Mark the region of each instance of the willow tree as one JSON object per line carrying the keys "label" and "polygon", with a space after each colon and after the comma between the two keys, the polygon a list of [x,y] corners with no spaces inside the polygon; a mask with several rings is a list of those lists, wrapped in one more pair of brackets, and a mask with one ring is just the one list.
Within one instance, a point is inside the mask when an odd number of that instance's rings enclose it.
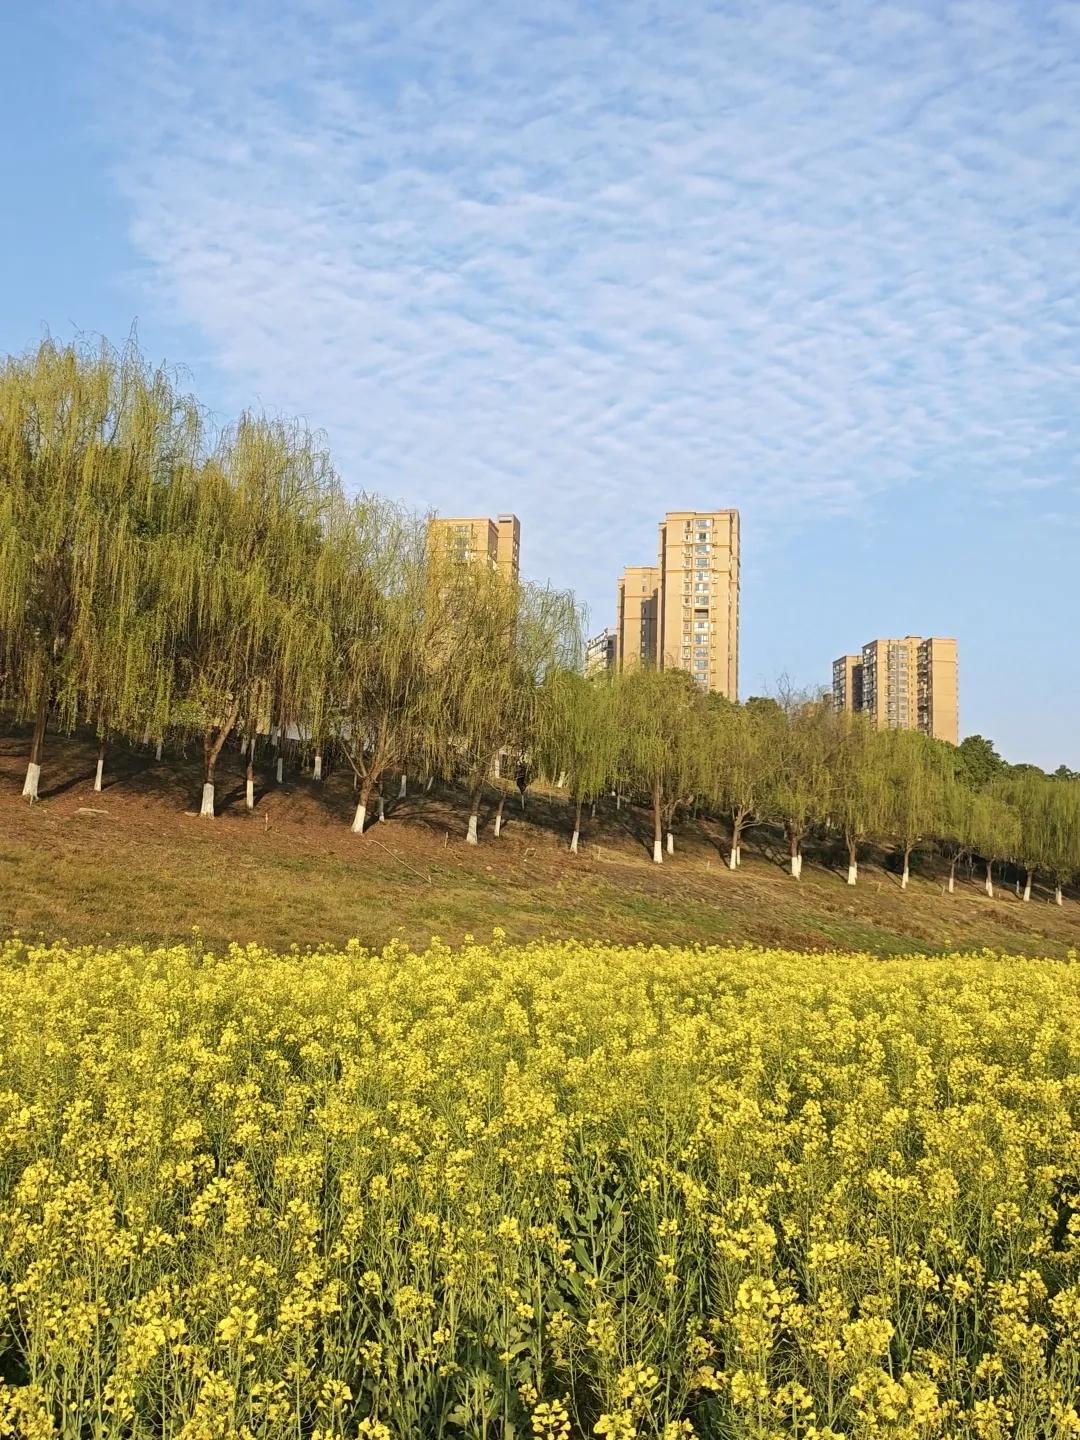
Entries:
{"label": "willow tree", "polygon": [[620,790],[648,795],[652,819],[652,858],[657,865],[663,861],[665,830],[669,837],[669,853],[673,846],[670,836],[674,814],[678,804],[691,800],[700,776],[697,752],[702,696],[691,676],[680,670],[659,670],[645,665],[624,675],[618,689],[618,757],[617,770]]}
{"label": "willow tree", "polygon": [[310,694],[312,674],[325,662],[324,632],[315,603],[312,579],[326,505],[334,492],[332,470],[305,430],[294,424],[246,415],[222,436],[212,456],[193,472],[177,506],[181,543],[175,547],[169,571],[170,596],[184,617],[184,640],[178,661],[185,699],[198,718],[203,754],[202,817],[214,817],[216,764],[226,741],[242,719],[251,735],[268,720],[281,725],[299,714],[302,698]]}
{"label": "willow tree", "polygon": [[589,678],[561,668],[551,675],[542,692],[537,759],[542,769],[549,775],[565,775],[574,810],[573,826],[570,849],[573,854],[578,852],[584,804],[593,802],[610,786],[616,765],[617,743],[617,680],[607,675]]}
{"label": "willow tree", "polygon": [[825,817],[829,797],[828,736],[832,714],[821,701],[790,699],[782,706],[783,722],[777,725],[766,794],[767,813],[784,828],[789,848],[790,874],[801,880],[805,837],[812,823]]}
{"label": "willow tree", "polygon": [[975,813],[976,793],[956,764],[946,767],[942,785],[941,810],[936,829],[936,837],[949,863],[948,893],[955,894],[956,868],[961,859],[971,854],[975,841]]}
{"label": "willow tree", "polygon": [[764,812],[775,751],[777,727],[784,722],[783,713],[775,702],[758,700],[739,705],[717,697],[710,697],[702,743],[702,784],[706,799],[730,821],[732,837],[728,864],[733,871],[741,862],[741,847],[745,831],[757,822]]}
{"label": "willow tree", "polygon": [[901,888],[906,890],[909,886],[911,853],[924,840],[940,834],[945,824],[946,785],[950,758],[940,743],[916,731],[896,730],[882,732],[876,736],[876,755],[871,755],[871,763],[879,765],[884,772],[883,821],[885,831],[896,840],[902,855]]}
{"label": "willow tree", "polygon": [[441,596],[430,584],[423,523],[401,510],[363,497],[353,505],[349,562],[342,570],[331,612],[335,634],[330,671],[325,678],[332,734],[353,770],[359,794],[351,829],[363,834],[373,791],[379,795],[381,819],[383,779],[389,770],[404,774],[407,765],[422,759],[434,764],[440,741],[439,673],[435,661],[435,640],[440,628]]}
{"label": "willow tree", "polygon": [[972,850],[983,858],[985,866],[985,892],[989,898],[994,898],[993,864],[1015,857],[1020,838],[1019,820],[1012,806],[997,794],[989,792],[978,792],[973,795],[971,817],[971,834]]}
{"label": "willow tree", "polygon": [[1045,801],[1048,833],[1047,866],[1055,888],[1055,901],[1058,906],[1063,905],[1063,886],[1080,874],[1080,781],[1065,779],[1055,779],[1048,783]]}
{"label": "willow tree", "polygon": [[161,491],[179,454],[197,444],[198,418],[193,403],[177,397],[165,372],[150,370],[133,345],[118,353],[109,347],[59,346],[47,339],[32,353],[6,362],[0,373],[0,471],[5,476],[0,506],[0,632],[3,636],[5,698],[18,718],[34,722],[23,795],[32,802],[38,795],[45,732],[50,711],[65,729],[85,718],[97,726],[115,724],[118,711],[130,712],[134,684],[145,690],[155,661],[148,638],[146,574],[153,545],[163,522]]}
{"label": "willow tree", "polygon": [[443,621],[434,643],[434,661],[438,676],[442,744],[447,764],[464,774],[469,796],[468,843],[477,845],[479,808],[484,787],[502,749],[535,733],[541,687],[553,669],[577,667],[581,653],[581,619],[572,595],[545,587],[517,583],[483,567],[441,559],[433,562],[431,583],[441,596]]}
{"label": "willow tree", "polygon": [[857,884],[859,847],[862,842],[881,829],[886,815],[885,785],[878,736],[865,715],[840,713],[834,715],[830,729],[828,809],[830,820],[843,839],[847,854],[847,885]]}

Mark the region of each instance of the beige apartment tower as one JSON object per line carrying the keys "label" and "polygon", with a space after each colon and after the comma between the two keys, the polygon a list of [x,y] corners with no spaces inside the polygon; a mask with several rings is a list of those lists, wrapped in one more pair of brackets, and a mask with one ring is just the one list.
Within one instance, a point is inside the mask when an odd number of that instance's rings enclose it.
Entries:
{"label": "beige apartment tower", "polygon": [[738,670],[740,531],[737,510],[689,510],[669,512],[659,524],[658,565],[626,567],[617,585],[616,666],[622,671],[634,664],[649,663],[661,668],[686,670],[701,687],[737,700]]}
{"label": "beige apartment tower", "polygon": [[877,728],[912,729],[956,745],[959,739],[958,706],[957,645],[955,639],[940,637],[909,637],[876,639],[864,645],[860,655],[844,655],[833,663],[833,699],[837,709],[868,714]]}
{"label": "beige apartment tower", "polygon": [[658,663],[663,668],[687,670],[701,687],[736,701],[738,694],[738,661],[740,569],[740,530],[738,510],[670,511],[659,525],[659,568]]}
{"label": "beige apartment tower", "polygon": [[617,617],[615,633],[615,666],[622,671],[639,664],[657,664],[657,624],[659,605],[659,570],[652,566],[632,566],[626,568],[619,579],[617,589]]}
{"label": "beige apartment tower", "polygon": [[495,520],[486,517],[450,518],[435,517],[429,523],[429,545],[432,552],[439,551],[460,563],[485,565],[515,582],[519,577],[520,545],[520,522],[514,514],[503,514]]}

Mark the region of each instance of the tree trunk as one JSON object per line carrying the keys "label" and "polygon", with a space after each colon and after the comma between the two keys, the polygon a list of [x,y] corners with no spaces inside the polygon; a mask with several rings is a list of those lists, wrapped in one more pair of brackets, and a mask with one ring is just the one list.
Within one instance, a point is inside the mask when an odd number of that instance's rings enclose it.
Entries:
{"label": "tree trunk", "polygon": [[403,772],[400,778],[398,797],[399,800],[407,798],[407,774]]}
{"label": "tree trunk", "polygon": [[32,804],[38,798],[43,746],[47,723],[48,705],[46,700],[42,700],[37,713],[32,737],[30,753],[22,795]]}
{"label": "tree trunk", "polygon": [[283,753],[279,750],[276,762],[276,783],[281,784],[283,780]]}
{"label": "tree trunk", "polygon": [[571,852],[577,854],[578,850],[583,803],[582,797],[578,797],[575,802],[575,813],[574,828],[570,846]]}
{"label": "tree trunk", "polygon": [[1061,883],[1059,881],[1055,886],[1055,904],[1060,907],[1063,906],[1063,892]]}
{"label": "tree trunk", "polygon": [[425,788],[425,792],[430,792],[433,786],[434,782],[434,775],[428,777]]}
{"label": "tree trunk", "polygon": [[653,784],[653,817],[654,821],[653,862],[659,864],[663,862],[662,846],[663,826],[662,803],[662,790],[660,777],[655,777]]}
{"label": "tree trunk", "polygon": [[1030,903],[1032,894],[1033,876],[1033,871],[1029,868],[1026,872],[1026,876],[1023,894],[1023,899],[1024,903]]}
{"label": "tree trunk", "polygon": [[214,818],[214,792],[216,763],[222,749],[235,722],[236,714],[235,709],[224,724],[218,730],[217,739],[213,738],[213,730],[204,731],[204,781],[200,814],[200,818]]}
{"label": "tree trunk", "polygon": [[502,819],[506,796],[504,791],[501,790],[494,822],[494,837],[499,838],[501,834]]}
{"label": "tree trunk", "polygon": [[102,789],[103,771],[105,752],[105,741],[100,741],[99,746],[94,785],[94,791],[100,793]]}
{"label": "tree trunk", "polygon": [[470,796],[470,812],[466,843],[473,845],[478,845],[478,814],[483,788],[483,778],[481,778],[474,787]]}
{"label": "tree trunk", "polygon": [[385,811],[384,796],[380,785],[377,802],[377,822],[385,822]]}
{"label": "tree trunk", "polygon": [[801,857],[799,840],[795,832],[789,831],[790,867],[791,876],[799,880],[801,876]]}
{"label": "tree trunk", "polygon": [[857,851],[857,843],[849,838],[847,842],[848,854],[848,861],[847,884],[854,887],[857,883],[858,874]]}
{"label": "tree trunk", "polygon": [[992,861],[986,860],[985,888],[985,892],[990,899],[994,898],[994,888],[992,870]]}
{"label": "tree trunk", "polygon": [[565,788],[566,780],[566,774],[565,770],[561,770],[558,777],[557,784],[557,788],[561,790],[561,789]]}
{"label": "tree trunk", "polygon": [[675,850],[673,833],[669,828],[666,832],[666,851],[668,855],[673,855]]}
{"label": "tree trunk", "polygon": [[162,759],[163,743],[160,739],[156,742],[155,751],[155,761],[160,763]]}
{"label": "tree trunk", "polygon": [[955,894],[955,878],[957,861],[955,856],[951,858],[948,885],[948,894]]}
{"label": "tree trunk", "polygon": [[729,858],[729,869],[733,871],[736,869],[739,863],[739,852],[741,828],[738,818],[733,818],[733,827],[731,848]]}
{"label": "tree trunk", "polygon": [[361,786],[359,803],[356,808],[351,828],[353,833],[359,834],[363,833],[366,819],[368,802],[371,789],[371,780],[365,778]]}
{"label": "tree trunk", "polygon": [[901,889],[905,890],[908,888],[910,876],[910,848],[905,848],[903,855],[903,868],[901,882]]}
{"label": "tree trunk", "polygon": [[313,780],[318,782],[322,780],[322,762],[323,758],[321,752],[317,752],[314,756],[313,763]]}

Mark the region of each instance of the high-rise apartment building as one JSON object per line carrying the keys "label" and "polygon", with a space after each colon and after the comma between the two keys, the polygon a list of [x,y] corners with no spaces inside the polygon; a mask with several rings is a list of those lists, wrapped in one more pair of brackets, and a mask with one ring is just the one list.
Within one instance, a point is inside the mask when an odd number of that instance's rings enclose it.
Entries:
{"label": "high-rise apartment building", "polygon": [[618,583],[616,664],[620,670],[636,663],[650,663],[662,668],[686,670],[703,687],[737,699],[738,663],[740,534],[737,510],[702,511],[670,511],[659,525],[658,565],[627,567]]}
{"label": "high-rise apartment building", "polygon": [[617,648],[617,631],[609,627],[586,642],[585,653],[585,676],[603,673],[614,668],[616,664]]}
{"label": "high-rise apartment building", "polygon": [[737,700],[740,572],[740,531],[738,510],[669,512],[659,526],[659,569],[658,662],[661,667],[686,670],[704,688]]}
{"label": "high-rise apartment building", "polygon": [[849,712],[862,711],[862,656],[855,654],[848,654],[833,662],[833,681],[832,688],[834,704],[837,710]]}
{"label": "high-rise apartment building", "polygon": [[860,655],[844,655],[833,663],[833,699],[837,709],[868,714],[877,728],[912,729],[953,744],[958,744],[957,644],[955,639],[910,637],[877,639],[864,645]]}
{"label": "high-rise apartment building", "polygon": [[495,520],[480,517],[458,518],[433,518],[429,523],[429,545],[433,552],[437,550],[461,563],[482,564],[515,581],[519,578],[520,522],[514,514],[504,514]]}
{"label": "high-rise apartment building", "polygon": [[659,570],[652,566],[632,566],[626,568],[619,579],[617,589],[616,664],[620,672],[639,664],[655,664],[657,660],[657,622],[659,606]]}

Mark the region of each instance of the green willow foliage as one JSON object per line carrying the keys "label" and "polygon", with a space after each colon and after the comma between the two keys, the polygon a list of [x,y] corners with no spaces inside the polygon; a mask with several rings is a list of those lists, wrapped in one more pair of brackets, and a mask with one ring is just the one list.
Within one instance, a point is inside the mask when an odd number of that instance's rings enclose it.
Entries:
{"label": "green willow foliage", "polygon": [[497,836],[511,780],[539,771],[566,786],[573,809],[573,850],[598,803],[644,802],[651,812],[652,854],[658,864],[674,852],[680,821],[700,811],[724,818],[732,831],[729,864],[738,867],[745,833],[764,824],[783,830],[796,880],[808,838],[842,847],[852,884],[867,842],[895,845],[906,887],[913,852],[933,846],[949,861],[951,888],[960,859],[981,857],[990,892],[996,863],[1010,861],[1026,873],[1026,895],[1038,873],[1062,890],[1080,870],[1080,782],[1002,763],[972,765],[973,741],[958,751],[913,733],[879,732],[821,702],[753,700],[741,706],[701,692],[685,673],[644,669],[588,681],[581,676],[581,618],[572,596],[430,555],[425,521],[370,495],[347,498],[323,443],[298,423],[248,414],[219,432],[170,374],[147,364],[135,347],[60,345],[49,341],[0,367],[0,709],[33,727],[24,795],[36,799],[46,727],[93,729],[100,741],[99,775],[109,740],[202,745],[204,815],[213,816],[216,764],[228,741],[242,744],[248,764],[247,804],[254,805],[252,769],[258,736],[290,741],[320,778],[324,753],[341,756],[357,777],[354,830],[361,833],[388,776],[447,777],[463,782],[469,797],[468,839],[475,844],[483,789],[498,787]]}

